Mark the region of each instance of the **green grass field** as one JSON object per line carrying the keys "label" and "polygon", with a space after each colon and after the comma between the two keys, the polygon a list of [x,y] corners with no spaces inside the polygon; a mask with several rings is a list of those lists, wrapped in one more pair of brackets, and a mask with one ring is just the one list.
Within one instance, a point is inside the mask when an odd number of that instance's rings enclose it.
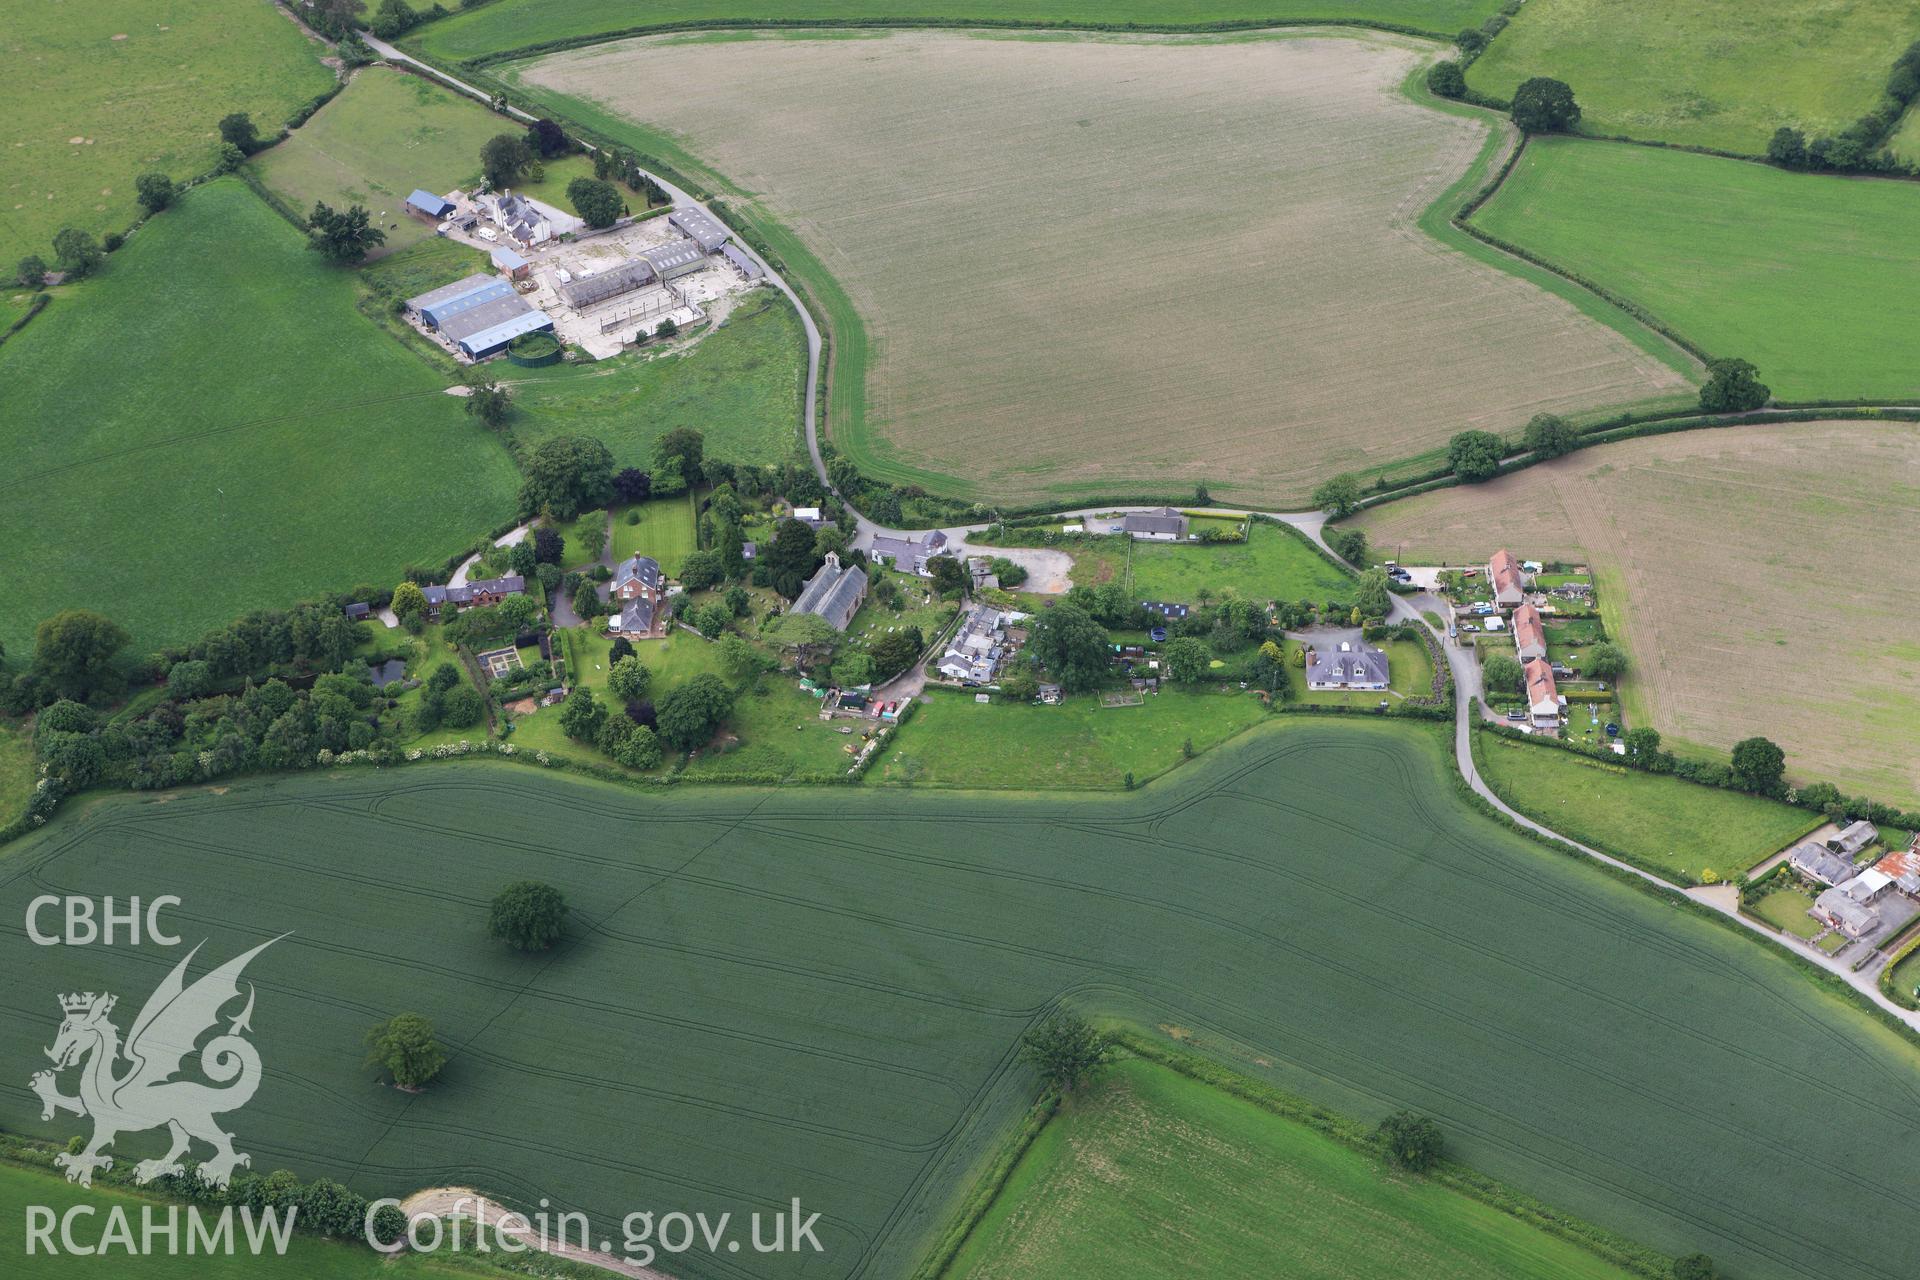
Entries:
{"label": "green grass field", "polygon": [[433,227],[404,211],[401,203],[417,187],[441,194],[478,180],[480,146],[498,133],[513,131],[509,123],[477,103],[418,76],[378,66],[360,69],[350,84],[298,131],[253,161],[264,184],[303,214],[319,199],[339,208],[357,202],[370,210],[387,236],[385,249],[394,250],[433,236]]}
{"label": "green grass field", "polygon": [[[643,554],[656,559],[668,576],[676,576],[686,556],[697,549],[697,532],[691,494],[613,509],[610,544],[616,561]],[[638,513],[639,523],[629,523],[629,516]]]}
{"label": "green grass field", "polygon": [[1475,757],[1485,780],[1508,804],[1566,836],[1618,856],[1681,884],[1700,883],[1709,869],[1721,880],[1731,880],[1820,824],[1819,816],[1783,803],[1692,783],[1676,777],[1646,774],[1556,748],[1478,734]]}
{"label": "green grass field", "polygon": [[1133,547],[1131,566],[1133,593],[1138,599],[1195,603],[1203,587],[1217,598],[1227,592],[1256,601],[1308,599],[1317,602],[1335,598],[1351,598],[1353,580],[1294,532],[1255,520],[1246,542],[1206,545],[1193,545],[1140,542]]}
{"label": "green grass field", "polygon": [[0,348],[0,443],[10,463],[0,479],[0,538],[10,550],[0,571],[0,641],[12,655],[29,653],[35,623],[61,608],[79,606],[106,612],[133,633],[133,653],[187,640],[253,609],[285,605],[320,592],[395,580],[409,563],[436,564],[512,514],[519,477],[496,438],[469,423],[439,376],[356,312],[353,278],[322,263],[296,232],[236,180],[199,188],[128,242],[98,278],[71,292]]}
{"label": "green grass field", "polygon": [[1758,164],[1661,149],[1566,139],[1533,141],[1502,188],[1473,218],[1476,225],[1625,296],[1713,354],[1749,359],[1780,400],[1906,397],[1920,390],[1920,266],[1904,248],[1920,236],[1920,188],[1911,183],[1798,174]]}
{"label": "green grass field", "polygon": [[[137,1257],[117,1248],[105,1258],[62,1254],[50,1256],[40,1249],[27,1261],[26,1205],[44,1206],[60,1216],[81,1205],[94,1211],[76,1218],[75,1237],[82,1244],[97,1243],[113,1209],[123,1211],[137,1234],[144,1206],[152,1205],[163,1223],[167,1202],[104,1186],[84,1190],[67,1182],[58,1172],[0,1162],[0,1258],[8,1259],[9,1273],[58,1280],[99,1277],[104,1271],[138,1280],[245,1280],[265,1274],[299,1276],[303,1280],[422,1280],[429,1277],[471,1277],[498,1273],[443,1260],[404,1255],[389,1260],[358,1244],[338,1243],[295,1233],[284,1256],[266,1262],[246,1252],[185,1255],[184,1237],[180,1256],[167,1256],[163,1240],[158,1253]],[[243,1234],[237,1221],[234,1234]]]}
{"label": "green grass field", "polygon": [[[1278,717],[1276,723],[1130,796],[979,796],[866,788],[687,788],[642,794],[503,762],[453,762],[239,780],[229,790],[106,798],[11,847],[0,865],[0,918],[18,920],[35,894],[181,896],[168,918],[207,965],[286,933],[249,967],[262,1087],[226,1124],[258,1168],[341,1178],[366,1194],[455,1182],[588,1213],[610,1233],[632,1208],[747,1213],[801,1198],[828,1253],[752,1258],[757,1280],[906,1275],[1032,1100],[1036,1080],[1011,1054],[1020,1033],[1061,1003],[1143,1029],[1181,1026],[1242,1073],[1366,1124],[1402,1106],[1435,1116],[1458,1160],[1540,1200],[1669,1254],[1703,1248],[1745,1280],[1834,1271],[1885,1280],[1920,1272],[1920,1226],[1898,1208],[1920,1198],[1920,1174],[1888,1109],[1912,1094],[1920,1049],[1804,978],[1784,953],[1524,841],[1459,804],[1442,727]],[[17,928],[0,935],[0,1060],[32,1064],[56,1032],[62,990],[114,991],[127,1021],[178,956],[164,947],[34,947]],[[530,875],[557,885],[578,913],[558,951],[530,959],[485,937],[486,902],[501,884]],[[363,1029],[400,1008],[432,1018],[451,1060],[419,1096],[380,1086],[363,1066]],[[31,1092],[0,1090],[0,1127],[62,1141],[75,1125],[43,1123]],[[729,1280],[737,1266],[689,1253],[656,1263],[681,1280]],[[122,1160],[151,1155],[156,1135],[125,1135],[115,1150]],[[1797,1152],[1849,1150],[1810,1179]]]}
{"label": "green grass field", "polygon": [[1493,0],[1233,0],[1050,0],[1037,4],[1022,0],[792,0],[774,6],[763,0],[660,0],[639,10],[624,0],[582,0],[560,7],[534,0],[503,0],[485,12],[476,9],[423,27],[406,42],[432,57],[448,61],[489,56],[551,42],[589,43],[608,34],[740,21],[782,21],[800,23],[936,23],[1000,25],[1134,25],[1166,29],[1204,29],[1214,24],[1260,25],[1270,21],[1366,21],[1393,24],[1446,36],[1480,22],[1499,7]]}
{"label": "green grass field", "polygon": [[651,467],[653,442],[677,426],[694,426],[704,433],[708,455],[735,463],[766,464],[788,460],[798,449],[805,371],[805,338],[798,317],[782,297],[764,290],[745,301],[727,322],[685,350],[654,356],[632,353],[585,365],[556,365],[544,370],[512,370],[516,410],[512,425],[516,438],[530,445],[554,435],[586,434],[605,441],[620,466]]}
{"label": "green grass field", "polygon": [[52,260],[51,237],[64,226],[77,225],[97,235],[126,230],[139,215],[133,180],[143,172],[162,171],[180,181],[212,170],[219,142],[216,123],[231,111],[249,112],[263,136],[271,137],[294,110],[335,83],[316,46],[282,13],[258,0],[98,0],[84,5],[10,5],[0,43],[14,72],[0,81],[0,117],[7,121],[8,162],[0,178],[0,262],[10,265],[29,252]]}
{"label": "green grass field", "polygon": [[1309,1126],[1156,1063],[1131,1057],[1115,1065],[1087,1096],[1056,1114],[1027,1151],[949,1272],[958,1280],[1060,1280],[1250,1275],[1342,1278],[1346,1280],[1494,1280],[1624,1277],[1630,1274],[1586,1249],[1428,1179],[1390,1176],[1378,1161]]}
{"label": "green grass field", "polygon": [[1541,74],[1570,83],[1583,110],[1585,131],[1760,154],[1776,128],[1790,124],[1811,134],[1836,134],[1876,105],[1894,60],[1917,34],[1912,7],[1898,0],[1706,0],[1677,6],[1657,0],[1530,0],[1469,70],[1468,84],[1483,93],[1508,98],[1523,79]]}
{"label": "green grass field", "polygon": [[969,693],[931,689],[868,778],[896,785],[977,788],[1119,790],[1130,771],[1140,783],[1184,763],[1183,744],[1190,739],[1199,754],[1266,718],[1268,713],[1252,693],[1236,691],[1231,695],[1168,689],[1137,706],[1103,707],[1097,694],[1075,694],[1055,706],[1017,705],[996,700],[982,705]]}
{"label": "green grass field", "polygon": [[23,813],[38,779],[38,766],[30,734],[25,721],[0,720],[0,828],[8,825]]}

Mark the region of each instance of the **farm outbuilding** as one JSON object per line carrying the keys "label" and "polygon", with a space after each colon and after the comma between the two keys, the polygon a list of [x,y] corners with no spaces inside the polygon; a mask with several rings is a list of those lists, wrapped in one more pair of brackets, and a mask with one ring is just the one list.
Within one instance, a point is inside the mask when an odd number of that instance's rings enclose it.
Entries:
{"label": "farm outbuilding", "polygon": [[759,279],[763,274],[762,269],[753,259],[736,245],[729,243],[722,246],[721,252],[726,259],[741,272],[744,279],[748,281]]}
{"label": "farm outbuilding", "polygon": [[427,325],[474,360],[502,351],[513,338],[532,332],[552,330],[552,319],[521,297],[508,280],[482,274],[476,274],[409,300],[407,305]]}
{"label": "farm outbuilding", "polygon": [[730,231],[702,209],[694,208],[677,208],[669,215],[668,221],[670,225],[699,244],[704,254],[720,248],[730,237]]}
{"label": "farm outbuilding", "polygon": [[662,282],[698,269],[704,264],[708,251],[693,239],[672,242],[642,251],[638,257],[650,264]]}
{"label": "farm outbuilding", "polygon": [[643,256],[592,275],[574,279],[556,287],[561,300],[576,311],[582,311],[616,296],[642,288],[657,278],[654,265]]}
{"label": "farm outbuilding", "polygon": [[416,189],[405,199],[404,206],[411,214],[430,222],[437,223],[456,211],[456,206],[450,200],[421,189]]}
{"label": "farm outbuilding", "polygon": [[515,280],[527,279],[530,274],[530,265],[527,259],[510,248],[500,247],[492,250],[490,256],[493,267],[508,279]]}

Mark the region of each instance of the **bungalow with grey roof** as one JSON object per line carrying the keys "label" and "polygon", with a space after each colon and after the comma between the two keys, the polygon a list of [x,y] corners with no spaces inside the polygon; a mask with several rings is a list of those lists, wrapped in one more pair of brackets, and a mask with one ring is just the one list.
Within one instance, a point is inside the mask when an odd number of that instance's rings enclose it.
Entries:
{"label": "bungalow with grey roof", "polygon": [[1306,655],[1306,675],[1309,688],[1315,690],[1385,690],[1389,682],[1389,663],[1385,651],[1358,642],[1342,641],[1335,648],[1327,651],[1313,650]]}
{"label": "bungalow with grey roof", "polygon": [[864,599],[868,583],[864,569],[843,566],[837,553],[828,552],[822,565],[806,583],[791,607],[791,612],[812,614],[820,617],[837,631],[845,631]]}
{"label": "bungalow with grey roof", "polygon": [[1182,540],[1187,536],[1189,521],[1185,515],[1169,507],[1163,507],[1154,511],[1126,513],[1122,521],[1121,530],[1136,539],[1160,541]]}

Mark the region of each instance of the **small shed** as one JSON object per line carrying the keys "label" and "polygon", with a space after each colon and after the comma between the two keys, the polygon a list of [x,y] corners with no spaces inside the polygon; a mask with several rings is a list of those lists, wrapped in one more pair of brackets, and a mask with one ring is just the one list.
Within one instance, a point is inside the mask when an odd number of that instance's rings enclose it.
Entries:
{"label": "small shed", "polygon": [[499,247],[491,251],[491,261],[494,268],[507,278],[513,280],[524,280],[530,276],[530,265],[527,259],[511,248]]}
{"label": "small shed", "polygon": [[431,223],[437,223],[456,211],[456,207],[450,200],[422,189],[415,189],[404,202],[404,206],[409,212]]}

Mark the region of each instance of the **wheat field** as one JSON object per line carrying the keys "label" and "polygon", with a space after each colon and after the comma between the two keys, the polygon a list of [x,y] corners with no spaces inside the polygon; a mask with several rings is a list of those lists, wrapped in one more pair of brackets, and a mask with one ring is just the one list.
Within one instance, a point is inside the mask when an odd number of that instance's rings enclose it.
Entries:
{"label": "wheat field", "polygon": [[837,442],[875,472],[959,495],[1021,501],[1208,486],[1243,502],[1297,500],[1327,474],[1376,467],[1432,449],[1461,428],[1516,429],[1530,414],[1639,402],[1685,390],[1683,374],[1566,301],[1436,240],[1418,225],[1422,213],[1483,158],[1489,125],[1415,104],[1399,86],[1428,54],[1413,42],[1378,36],[1043,38],[911,31],[799,38],[791,34],[657,37],[568,52],[517,67],[513,79],[559,109],[671,141],[792,231],[850,298],[869,346],[836,331],[837,377],[866,377],[864,403],[831,424]]}

